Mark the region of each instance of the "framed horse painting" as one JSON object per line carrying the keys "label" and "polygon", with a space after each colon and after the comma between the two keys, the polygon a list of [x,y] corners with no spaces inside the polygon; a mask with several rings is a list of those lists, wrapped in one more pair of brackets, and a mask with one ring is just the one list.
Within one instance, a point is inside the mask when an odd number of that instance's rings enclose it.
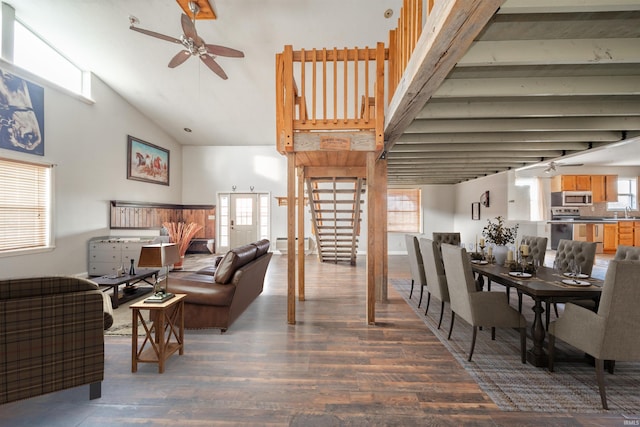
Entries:
{"label": "framed horse painting", "polygon": [[127,179],[148,182],[169,186],[170,160],[170,151],[163,148],[129,135],[127,145]]}

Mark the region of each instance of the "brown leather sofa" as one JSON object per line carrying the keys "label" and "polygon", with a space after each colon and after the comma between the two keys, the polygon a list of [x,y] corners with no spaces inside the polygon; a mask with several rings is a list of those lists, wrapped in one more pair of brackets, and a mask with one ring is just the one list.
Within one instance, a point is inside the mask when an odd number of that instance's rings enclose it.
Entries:
{"label": "brown leather sofa", "polygon": [[272,255],[269,251],[270,241],[265,239],[260,241],[229,250],[219,262],[215,269],[205,268],[195,273],[171,273],[167,285],[168,291],[177,294],[186,294],[184,312],[184,323],[186,328],[194,329],[201,328],[219,328],[223,333],[236,320],[263,290],[264,278]]}

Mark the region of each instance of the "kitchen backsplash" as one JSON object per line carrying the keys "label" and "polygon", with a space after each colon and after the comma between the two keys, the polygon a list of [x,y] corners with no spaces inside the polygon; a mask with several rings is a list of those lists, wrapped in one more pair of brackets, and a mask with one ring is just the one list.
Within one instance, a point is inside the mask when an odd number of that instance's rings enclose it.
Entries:
{"label": "kitchen backsplash", "polygon": [[[614,218],[614,211],[607,211],[607,206],[606,201],[602,203],[595,203],[591,206],[585,206],[579,208],[580,216],[587,217],[607,217]],[[630,215],[636,217],[640,216],[639,211],[631,211]],[[624,212],[618,212],[618,217],[624,218]]]}

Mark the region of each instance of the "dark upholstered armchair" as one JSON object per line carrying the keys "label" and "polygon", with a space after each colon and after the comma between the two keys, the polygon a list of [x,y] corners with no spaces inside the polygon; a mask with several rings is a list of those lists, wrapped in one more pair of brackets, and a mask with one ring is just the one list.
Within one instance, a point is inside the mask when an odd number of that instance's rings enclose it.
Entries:
{"label": "dark upholstered armchair", "polygon": [[521,344],[521,362],[526,364],[526,321],[522,314],[512,307],[505,301],[503,293],[477,291],[476,284],[468,255],[465,249],[453,245],[441,244],[445,272],[449,291],[452,316],[448,339],[451,337],[455,316],[460,316],[473,327],[473,332],[470,352],[468,360],[472,358],[478,327],[492,327],[492,339],[495,339],[495,327],[512,328],[518,328],[520,332]]}
{"label": "dark upholstered armchair", "polygon": [[420,307],[423,296],[424,289],[427,285],[423,263],[423,259],[420,251],[418,239],[415,235],[405,234],[405,238],[411,274],[412,279],[411,284],[410,297],[411,299],[415,283],[420,287],[420,294],[418,307]]}
{"label": "dark upholstered armchair", "polygon": [[433,232],[432,235],[435,242],[439,244],[449,244],[459,246],[461,242],[461,237],[459,232]]}
{"label": "dark upholstered armchair", "polygon": [[607,270],[597,313],[572,303],[568,303],[562,316],[550,324],[548,345],[549,361],[549,371],[554,371],[554,354],[555,338],[559,339],[595,358],[596,377],[600,393],[603,408],[608,409],[605,387],[604,372],[604,361],[640,361],[640,341],[637,334],[640,329],[640,311],[637,306],[640,299],[640,287],[637,282],[640,275],[640,262],[627,260],[612,260]]}

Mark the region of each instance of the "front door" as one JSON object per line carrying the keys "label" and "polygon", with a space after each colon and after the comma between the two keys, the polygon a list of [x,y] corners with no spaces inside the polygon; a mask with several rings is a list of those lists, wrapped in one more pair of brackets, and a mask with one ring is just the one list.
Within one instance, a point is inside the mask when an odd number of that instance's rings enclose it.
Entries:
{"label": "front door", "polygon": [[259,240],[258,215],[258,194],[236,194],[232,193],[230,199],[230,247],[233,248],[240,246]]}

